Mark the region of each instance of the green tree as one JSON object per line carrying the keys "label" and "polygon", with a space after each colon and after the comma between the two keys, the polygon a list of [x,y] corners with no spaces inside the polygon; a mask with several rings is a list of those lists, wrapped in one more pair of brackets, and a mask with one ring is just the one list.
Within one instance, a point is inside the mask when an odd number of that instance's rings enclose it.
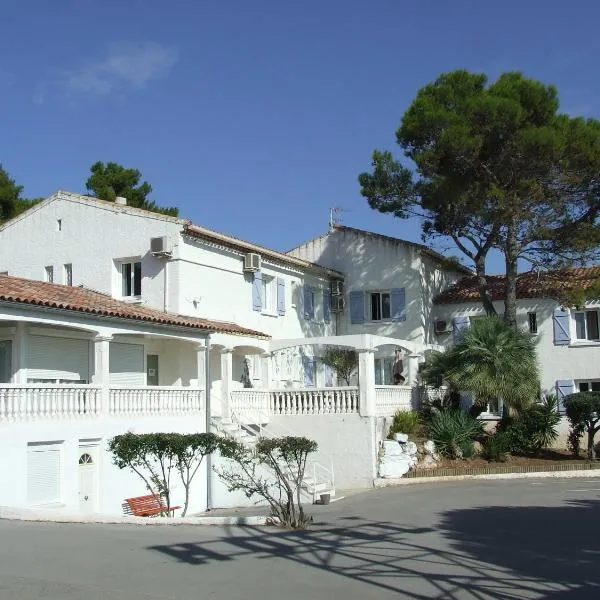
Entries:
{"label": "green tree", "polygon": [[336,346],[327,346],[325,353],[321,360],[326,365],[334,370],[338,378],[344,380],[346,385],[350,386],[352,377],[356,371],[358,364],[358,356],[356,351],[349,349]]}
{"label": "green tree", "polygon": [[14,217],[17,213],[17,204],[21,201],[20,197],[23,187],[16,184],[16,183],[0,163],[0,224]]}
{"label": "green tree", "polygon": [[434,82],[421,89],[402,119],[396,138],[405,155],[414,165],[414,171],[397,160],[387,151],[374,151],[373,172],[359,175],[361,190],[372,208],[402,218],[423,217],[423,237],[448,236],[474,266],[478,279],[481,299],[488,314],[496,313],[487,290],[486,259],[492,249],[497,248],[504,254],[506,278],[504,301],[504,318],[511,326],[516,324],[516,285],[518,262],[522,259],[542,268],[579,260],[587,260],[597,252],[600,238],[597,220],[600,203],[597,173],[600,168],[600,122],[573,118],[558,114],[558,94],[555,88],[513,72],[503,74],[490,86],[485,75],[460,70],[442,75]]}
{"label": "green tree", "polygon": [[104,163],[99,161],[90,166],[91,174],[86,183],[86,189],[99,199],[111,201],[115,201],[116,197],[123,197],[127,199],[128,205],[139,208],[172,216],[178,216],[178,209],[174,207],[161,207],[147,197],[152,193],[152,186],[146,181],[140,183],[142,175],[138,169],[126,168],[115,162]]}
{"label": "green tree", "polygon": [[438,387],[444,381],[452,390],[473,393],[475,406],[482,410],[488,403],[502,399],[506,407],[514,414],[522,413],[539,395],[539,373],[533,338],[525,332],[508,325],[497,316],[489,316],[473,321],[469,329],[465,330],[461,339],[452,347],[442,352],[432,351],[420,371],[421,376],[427,385]]}

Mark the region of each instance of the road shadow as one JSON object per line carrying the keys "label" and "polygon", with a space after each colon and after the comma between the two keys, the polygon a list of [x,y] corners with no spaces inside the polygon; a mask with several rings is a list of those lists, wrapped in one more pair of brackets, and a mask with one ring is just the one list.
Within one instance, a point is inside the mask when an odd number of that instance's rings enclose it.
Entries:
{"label": "road shadow", "polygon": [[573,502],[557,507],[490,507],[444,511],[434,526],[421,528],[355,517],[336,519],[333,526],[318,525],[306,531],[298,532],[252,527],[232,527],[211,539],[196,542],[153,546],[148,549],[199,568],[208,567],[216,561],[229,563],[249,559],[286,559],[305,569],[304,577],[310,577],[310,568],[347,579],[350,588],[360,598],[360,590],[352,583],[362,583],[409,599],[456,598],[519,600],[526,598],[550,598],[554,600],[600,598],[600,501]]}

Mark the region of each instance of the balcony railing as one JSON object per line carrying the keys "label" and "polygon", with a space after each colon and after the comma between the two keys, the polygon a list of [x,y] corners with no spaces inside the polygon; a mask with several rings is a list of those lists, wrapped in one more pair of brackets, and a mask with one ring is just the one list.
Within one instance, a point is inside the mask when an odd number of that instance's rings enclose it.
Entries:
{"label": "balcony railing", "polygon": [[270,391],[272,415],[303,415],[336,414],[359,413],[359,392],[358,387],[329,387],[327,388],[314,388],[275,390]]}
{"label": "balcony railing", "polygon": [[167,386],[148,386],[139,388],[111,387],[109,391],[109,414],[118,416],[137,415],[157,416],[162,415],[178,415],[204,411],[205,405],[204,390],[196,388]]}
{"label": "balcony railing", "polygon": [[407,411],[413,408],[414,389],[409,386],[400,386],[378,385],[375,388],[376,416],[392,416],[398,411]]}

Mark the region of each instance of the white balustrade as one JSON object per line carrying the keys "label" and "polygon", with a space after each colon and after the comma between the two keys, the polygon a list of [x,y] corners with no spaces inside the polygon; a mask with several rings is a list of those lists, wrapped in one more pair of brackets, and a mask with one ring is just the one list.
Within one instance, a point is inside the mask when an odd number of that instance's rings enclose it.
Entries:
{"label": "white balustrade", "polygon": [[188,387],[160,386],[147,386],[137,388],[111,387],[109,391],[109,414],[123,416],[132,415],[140,415],[157,416],[171,414],[182,414],[200,412],[204,410],[205,406],[204,390]]}
{"label": "white balustrade", "polygon": [[376,385],[375,390],[376,410],[377,416],[392,416],[398,411],[410,411],[413,407],[413,388],[409,386],[398,386]]}
{"label": "white balustrade", "polygon": [[358,387],[330,387],[328,388],[311,388],[276,390],[270,390],[271,406],[271,412],[275,415],[305,415],[336,414],[359,413],[359,394]]}
{"label": "white balustrade", "polygon": [[233,390],[230,393],[230,407],[232,412],[242,417],[257,417],[261,415],[268,415],[270,412],[270,391],[251,388],[243,388],[245,389]]}
{"label": "white balustrade", "polygon": [[37,384],[7,385],[1,384],[0,389],[0,421],[21,421],[45,419],[84,418],[94,417],[98,415],[100,410],[100,390],[99,386],[81,385],[55,385]]}

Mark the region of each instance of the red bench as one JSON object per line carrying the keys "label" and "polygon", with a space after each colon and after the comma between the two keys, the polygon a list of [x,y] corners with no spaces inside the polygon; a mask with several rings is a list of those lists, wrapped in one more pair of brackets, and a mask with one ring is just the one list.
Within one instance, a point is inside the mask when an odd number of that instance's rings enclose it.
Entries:
{"label": "red bench", "polygon": [[124,510],[126,514],[145,517],[162,515],[173,516],[168,513],[173,513],[176,509],[180,509],[182,507],[178,506],[167,508],[163,498],[159,495],[150,494],[143,496],[125,499]]}

